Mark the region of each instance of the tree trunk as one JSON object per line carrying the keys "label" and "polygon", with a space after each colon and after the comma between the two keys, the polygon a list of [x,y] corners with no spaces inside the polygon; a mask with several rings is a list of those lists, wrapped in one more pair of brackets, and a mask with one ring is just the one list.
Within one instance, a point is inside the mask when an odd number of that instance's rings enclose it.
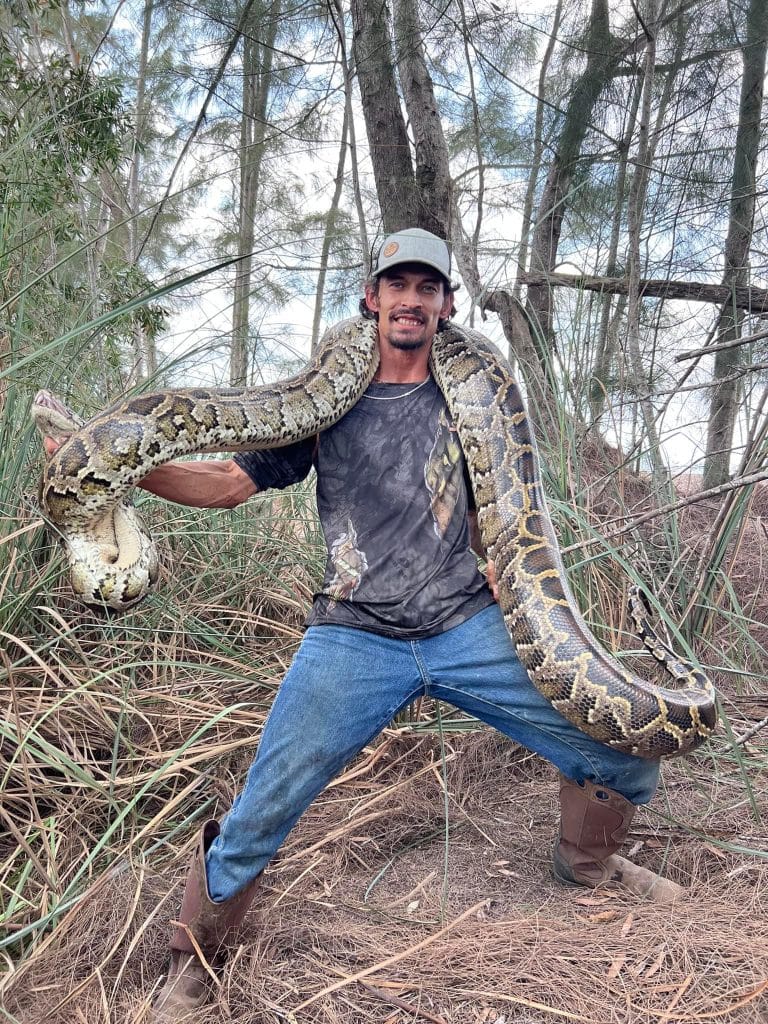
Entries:
{"label": "tree trunk", "polygon": [[452,211],[452,184],[450,176],[448,151],[443,131],[433,85],[426,63],[417,6],[414,0],[394,0],[395,49],[399,76],[407,112],[414,138],[415,154],[415,185],[417,197],[416,218],[412,225],[430,231],[444,239],[450,238],[450,219]]}
{"label": "tree trunk", "polygon": [[561,21],[563,0],[557,0],[553,21],[552,28],[542,60],[538,81],[537,102],[535,118],[532,161],[523,206],[520,244],[518,252],[518,275],[514,287],[514,297],[519,299],[521,290],[520,276],[527,268],[528,253],[534,198],[542,159],[543,143],[544,96],[549,65],[553,54]]}
{"label": "tree trunk", "polygon": [[[132,265],[137,265],[139,249],[138,228],[139,204],[139,184],[141,164],[141,143],[144,132],[146,109],[145,101],[149,46],[154,6],[154,0],[145,0],[143,15],[142,32],[137,73],[134,129],[127,183],[127,221],[128,243],[127,261]],[[141,380],[153,376],[157,369],[157,359],[155,343],[136,320],[132,328],[136,379]]]}
{"label": "tree trunk", "polygon": [[353,73],[347,56],[347,40],[342,0],[331,0],[330,12],[339,40],[339,50],[344,82],[345,116],[348,128],[348,144],[349,148],[353,191],[360,235],[361,248],[364,253],[369,254],[368,232],[360,184],[357,152],[355,122],[353,107],[353,90],[352,81]]}
{"label": "tree trunk", "polygon": [[[234,289],[232,338],[230,364],[230,383],[234,388],[247,385],[250,353],[249,334],[252,262],[255,231],[255,220],[266,126],[266,118],[270,89],[274,47],[282,3],[278,0],[265,9],[257,5],[244,32],[242,108],[240,142],[240,183],[238,225],[238,254],[244,258],[237,264]],[[264,42],[259,42],[259,33],[264,32]]]}
{"label": "tree trunk", "polygon": [[648,441],[648,450],[656,492],[663,494],[668,490],[669,481],[661,451],[661,446],[656,423],[656,416],[647,385],[640,347],[640,261],[641,231],[651,165],[651,154],[649,136],[656,50],[656,34],[659,15],[657,0],[649,0],[646,6],[647,30],[647,43],[644,66],[638,142],[628,206],[628,271],[629,285],[627,309],[628,324],[626,358],[632,390],[639,404]]}
{"label": "tree trunk", "polygon": [[139,249],[140,256],[154,230],[155,226],[163,212],[166,203],[172,192],[177,175],[199,131],[206,121],[208,109],[215,95],[251,15],[252,8],[256,5],[257,0],[245,0],[239,14],[238,21],[226,50],[212,76],[203,101],[192,128],[188,134],[174,163],[161,199],[155,206],[150,222]]}
{"label": "tree trunk", "polygon": [[410,152],[410,147],[396,83],[387,8],[384,0],[352,0],[351,7],[353,22],[353,50],[375,181],[385,234],[417,224],[419,199]]}
{"label": "tree trunk", "polygon": [[[612,315],[613,303],[610,295],[603,296],[596,350],[590,375],[589,398],[591,415],[596,428],[602,415],[609,386],[610,373],[618,343],[618,319]],[[633,81],[631,103],[623,136],[619,144],[619,161],[616,179],[614,208],[605,274],[610,277],[616,274],[619,244],[623,222],[624,203],[630,145],[635,128],[642,88]],[[626,303],[620,300],[622,313]]]}
{"label": "tree trunk", "polygon": [[[598,98],[624,50],[611,37],[607,0],[593,0],[586,39],[587,65],[572,89],[562,128],[537,211],[531,249],[531,275],[549,275],[556,265],[558,249],[569,192],[584,139]],[[544,369],[548,361],[547,356],[552,334],[552,298],[548,283],[528,285],[527,312],[536,332],[540,359]]]}
{"label": "tree trunk", "polygon": [[[749,254],[753,231],[756,195],[756,168],[761,136],[761,116],[766,68],[766,51],[768,40],[768,4],[763,0],[751,0],[747,16],[747,36],[743,51],[743,73],[734,157],[729,226],[725,246],[725,266],[722,285],[728,290],[746,287],[749,278]],[[715,388],[711,399],[703,483],[704,488],[720,485],[728,479],[734,429],[738,413],[740,380],[733,379]],[[727,299],[719,317],[715,333],[717,344],[738,337],[743,316],[735,302]],[[742,346],[716,352],[713,374],[716,379],[726,378],[739,368],[746,355]]]}
{"label": "tree trunk", "polygon": [[[470,50],[470,34],[466,16],[465,0],[459,0],[459,8],[461,16],[463,48],[469,86],[469,91],[472,108],[472,122],[475,152],[477,161],[477,194],[474,226],[469,244],[472,252],[478,254],[484,210],[485,190],[485,160],[482,143],[480,111],[472,57]],[[470,310],[470,326],[475,327],[474,315],[475,309],[474,302]],[[508,344],[508,354],[511,362],[513,358],[512,347]],[[452,207],[458,212],[458,205],[455,201]]]}
{"label": "tree trunk", "polygon": [[334,193],[329,211],[327,213],[318,275],[312,329],[311,350],[314,354],[319,338],[322,315],[325,284],[331,244],[336,232],[336,224],[344,180],[344,171],[349,124],[348,110],[345,104]]}
{"label": "tree trunk", "polygon": [[[619,333],[618,329],[626,302],[619,301],[613,314],[611,298],[607,298],[603,303],[598,338],[597,349],[592,370],[589,397],[591,413],[595,427],[603,412],[610,374],[618,345]],[[616,195],[608,256],[606,264],[606,277],[615,277],[618,264],[618,250],[623,220],[624,198],[628,167],[628,158],[643,88],[633,87],[629,114],[623,136],[619,145],[619,162],[615,190]],[[672,89],[677,73],[684,63],[682,59],[689,20],[686,11],[681,11],[677,21],[675,37],[676,45],[673,62],[664,66],[665,81],[655,118],[655,126],[648,142],[649,166],[654,164],[656,151],[660,142],[669,104],[673,94]],[[657,63],[655,71],[661,70]]]}

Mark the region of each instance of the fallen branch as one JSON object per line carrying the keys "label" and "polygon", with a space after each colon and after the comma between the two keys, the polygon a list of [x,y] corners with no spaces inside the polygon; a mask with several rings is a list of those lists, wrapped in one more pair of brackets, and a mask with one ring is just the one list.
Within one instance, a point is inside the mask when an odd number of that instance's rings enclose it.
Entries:
{"label": "fallen branch", "polygon": [[753,737],[766,726],[768,725],[768,717],[765,717],[753,725],[742,734],[734,739],[734,745],[738,746],[744,744]]}

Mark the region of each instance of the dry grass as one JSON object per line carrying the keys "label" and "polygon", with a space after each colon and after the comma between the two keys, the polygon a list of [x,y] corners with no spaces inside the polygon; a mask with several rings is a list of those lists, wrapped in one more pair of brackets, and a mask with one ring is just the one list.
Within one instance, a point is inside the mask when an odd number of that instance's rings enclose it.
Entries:
{"label": "dry grass", "polygon": [[[195,1019],[250,1022],[471,1021],[695,1022],[760,1022],[768,1015],[768,892],[763,864],[751,855],[728,851],[694,834],[701,830],[732,845],[766,849],[765,833],[737,806],[728,806],[726,780],[713,791],[706,785],[707,761],[667,765],[665,792],[649,812],[640,812],[631,836],[635,857],[687,885],[689,896],[679,908],[660,907],[610,890],[594,893],[558,887],[548,876],[549,849],[556,826],[555,777],[550,766],[488,733],[460,737],[449,744],[447,782],[450,800],[446,865],[439,740],[408,731],[389,733],[306,814],[270,870],[224,977],[218,1005]],[[137,856],[95,879],[81,902],[18,971],[6,994],[6,1009],[27,1024],[145,1020],[146,998],[163,963],[164,938],[177,906],[187,851],[161,871]],[[674,824],[663,817],[665,798],[676,808]]]}
{"label": "dry grass", "polygon": [[[691,759],[666,764],[663,789],[649,809],[639,812],[630,838],[631,856],[686,885],[688,898],[677,908],[659,907],[610,890],[594,893],[558,887],[549,876],[549,855],[557,824],[555,773],[551,766],[489,731],[445,735],[446,777],[439,736],[422,729],[432,711],[426,702],[412,721],[386,733],[309,809],[270,868],[212,1007],[195,1020],[301,1024],[509,1023],[658,1024],[662,1022],[748,1024],[768,1021],[767,728],[734,746],[725,733]],[[8,831],[0,841],[0,898],[6,930],[1,1004],[8,1019],[30,1024],[113,1024],[145,1021],[152,988],[165,963],[165,947],[198,820],[225,810],[244,772],[278,681],[300,635],[300,614],[312,579],[285,570],[284,528],[294,547],[305,537],[292,512],[282,528],[272,518],[258,543],[273,547],[259,592],[250,588],[248,560],[228,556],[229,572],[209,553],[198,563],[185,547],[186,600],[157,598],[151,608],[114,624],[79,619],[63,595],[47,618],[48,644],[23,657],[18,636],[5,652],[2,822]],[[719,675],[733,732],[743,737],[768,714],[760,676],[742,679],[726,672]],[[752,620],[766,622],[763,599],[748,592],[750,568],[764,563],[759,524],[734,552],[730,566]],[[754,658],[755,649],[721,624],[706,639],[721,661]],[[616,633],[624,623],[598,586],[595,591]]]}

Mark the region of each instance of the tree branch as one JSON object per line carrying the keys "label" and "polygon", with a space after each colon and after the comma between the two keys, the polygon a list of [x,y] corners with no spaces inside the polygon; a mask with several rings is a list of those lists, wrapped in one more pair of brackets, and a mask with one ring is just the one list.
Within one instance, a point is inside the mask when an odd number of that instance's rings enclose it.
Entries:
{"label": "tree branch", "polygon": [[681,362],[714,352],[737,347],[768,338],[768,330],[750,335],[732,339],[729,341],[703,347],[698,349],[690,350],[681,353],[675,357],[675,362]]}
{"label": "tree branch", "polygon": [[631,531],[652,520],[696,503],[716,497],[742,487],[750,486],[768,479],[768,469],[764,469],[735,478],[721,485],[702,490],[633,518],[616,527],[601,530],[600,535],[562,548],[562,554],[580,550]]}
{"label": "tree branch", "polygon": [[[768,313],[768,290],[754,287],[733,287],[693,281],[680,281],[657,279],[641,279],[640,284],[641,296],[714,303],[720,305],[726,304],[755,313]],[[628,294],[629,284],[627,278],[620,278],[579,275],[525,273],[521,277],[523,284],[537,286],[549,284],[554,287],[562,287],[616,294]]]}

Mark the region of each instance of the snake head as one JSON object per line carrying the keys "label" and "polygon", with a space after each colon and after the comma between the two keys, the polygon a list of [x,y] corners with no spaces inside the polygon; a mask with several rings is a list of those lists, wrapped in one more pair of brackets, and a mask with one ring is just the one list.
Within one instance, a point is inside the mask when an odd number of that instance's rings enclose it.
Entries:
{"label": "snake head", "polygon": [[[31,410],[31,415],[37,429],[45,438],[49,438],[60,444],[83,426],[85,422],[83,418],[68,407],[63,401],[46,389],[42,389],[37,392],[32,401]],[[49,455],[53,453],[46,448]]]}

